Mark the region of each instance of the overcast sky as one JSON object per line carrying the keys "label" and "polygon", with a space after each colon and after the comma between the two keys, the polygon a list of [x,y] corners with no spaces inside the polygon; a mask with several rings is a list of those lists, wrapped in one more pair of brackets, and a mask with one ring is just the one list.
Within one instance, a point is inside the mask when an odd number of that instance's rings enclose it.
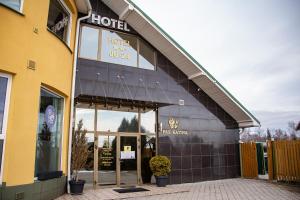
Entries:
{"label": "overcast sky", "polygon": [[222,1],[212,0],[147,0],[132,0],[178,42],[249,110],[261,121],[263,128],[286,128],[288,120],[300,121],[300,0],[253,0],[249,1],[231,0]]}

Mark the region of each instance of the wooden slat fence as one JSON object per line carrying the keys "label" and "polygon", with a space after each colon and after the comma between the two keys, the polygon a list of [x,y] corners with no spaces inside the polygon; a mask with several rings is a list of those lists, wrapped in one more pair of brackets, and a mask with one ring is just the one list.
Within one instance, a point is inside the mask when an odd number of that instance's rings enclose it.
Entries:
{"label": "wooden slat fence", "polygon": [[[272,157],[273,169],[271,169],[272,173],[273,173],[272,176],[269,176],[269,179],[273,180],[273,178],[279,181],[300,182],[300,141],[298,140],[284,140],[280,141],[268,141],[268,155],[272,153]],[[270,173],[271,164],[270,162],[271,158],[268,158],[269,164],[269,175]]]}
{"label": "wooden slat fence", "polygon": [[258,176],[258,167],[257,160],[256,143],[254,142],[249,142],[247,143],[240,143],[240,151],[241,169],[241,173],[242,177],[247,178],[257,178]]}

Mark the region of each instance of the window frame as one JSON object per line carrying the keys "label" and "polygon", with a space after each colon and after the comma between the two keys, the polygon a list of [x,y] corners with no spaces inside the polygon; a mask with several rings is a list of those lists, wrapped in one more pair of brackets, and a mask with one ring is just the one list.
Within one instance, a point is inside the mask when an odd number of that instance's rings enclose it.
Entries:
{"label": "window frame", "polygon": [[[145,40],[139,36],[137,35],[132,34],[120,31],[116,31],[116,30],[103,27],[94,26],[89,24],[81,24],[80,26],[79,37],[79,41],[78,58],[81,58],[89,60],[105,62],[101,60],[101,56],[102,50],[101,45],[102,47],[102,30],[119,33],[135,37],[137,41],[137,67],[136,67],[125,65],[122,66],[125,66],[140,69],[153,71],[157,71],[157,50],[150,44]],[[87,27],[100,30],[99,31],[98,36],[98,44],[97,55],[97,59],[88,58],[81,56],[81,49],[82,33],[82,29],[83,27]],[[143,42],[150,46],[153,50],[154,56],[154,67],[153,69],[149,69],[141,67],[140,66],[139,60],[140,54],[140,42]],[[123,64],[114,63],[110,63],[112,64],[116,64],[121,65]]]}
{"label": "window frame", "polygon": [[[50,89],[45,86],[42,85],[40,88],[39,102],[38,107],[38,116],[39,114],[40,107],[41,101],[41,90],[43,90],[49,93],[50,93],[55,96],[63,99],[63,101],[62,106],[63,104],[62,113],[62,121],[61,136],[59,148],[60,149],[59,153],[58,164],[58,171],[62,171],[63,169],[63,156],[62,151],[64,139],[64,130],[65,112],[66,102],[65,97],[57,93],[57,92]],[[38,178],[39,177],[35,176],[35,168],[34,171],[34,180],[37,180]],[[36,161],[36,155],[37,151],[36,144],[35,145],[35,149],[36,147],[35,154],[35,163]],[[36,137],[38,137],[38,125],[37,123]],[[37,119],[39,120],[39,118]],[[39,123],[39,121],[37,122]],[[37,140],[36,141],[37,143]]]}
{"label": "window frame", "polygon": [[2,185],[3,173],[4,169],[5,152],[6,140],[6,136],[8,121],[9,108],[11,91],[12,79],[12,75],[0,72],[0,77],[2,77],[7,78],[6,95],[5,100],[4,111],[2,127],[2,134],[0,134],[0,140],[4,140],[3,141],[2,158],[1,163],[0,182],[0,185]]}
{"label": "window frame", "polygon": [[[69,14],[69,18],[67,32],[66,41],[63,39],[62,39],[46,25],[47,29],[58,38],[62,41],[69,47],[70,47],[71,36],[72,24],[72,13],[70,9],[67,5],[64,0],[56,0],[63,8],[65,11],[66,12]],[[51,1],[49,1],[48,14],[49,17],[49,10]],[[47,19],[47,24],[48,22],[48,17]]]}
{"label": "window frame", "polygon": [[26,0],[20,0],[20,6],[19,10],[15,9],[16,8],[10,7],[10,6],[5,4],[1,2],[0,1],[0,5],[4,5],[4,6],[17,12],[23,14],[23,9],[24,1]]}

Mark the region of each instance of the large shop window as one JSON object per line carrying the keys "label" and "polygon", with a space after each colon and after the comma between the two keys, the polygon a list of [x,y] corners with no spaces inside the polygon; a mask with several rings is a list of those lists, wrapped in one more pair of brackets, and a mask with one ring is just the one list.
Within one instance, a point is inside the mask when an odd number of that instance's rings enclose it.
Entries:
{"label": "large shop window", "polygon": [[62,134],[63,112],[64,99],[61,97],[47,90],[42,88],[41,90],[40,103],[37,138],[36,149],[35,174],[35,176],[39,176],[40,173],[45,173],[60,170],[61,144]]}
{"label": "large shop window", "polygon": [[0,185],[2,182],[2,176],[3,160],[4,148],[4,144],[6,132],[6,128],[8,113],[9,92],[10,86],[11,77],[5,74],[0,73],[0,168],[1,173],[0,176]]}
{"label": "large shop window", "polygon": [[9,7],[10,8],[11,8],[19,12],[21,12],[21,9],[23,0],[0,0],[0,4],[1,3]]}
{"label": "large shop window", "polygon": [[67,44],[69,45],[70,30],[71,20],[71,15],[69,10],[62,0],[50,0],[49,10],[48,17],[47,26],[53,33]]}
{"label": "large shop window", "polygon": [[81,33],[80,52],[79,56],[82,58],[97,60],[105,62],[123,65],[134,67],[142,68],[151,70],[155,70],[155,52],[153,48],[141,39],[135,36],[128,34],[96,28],[94,28],[87,26],[82,26]]}

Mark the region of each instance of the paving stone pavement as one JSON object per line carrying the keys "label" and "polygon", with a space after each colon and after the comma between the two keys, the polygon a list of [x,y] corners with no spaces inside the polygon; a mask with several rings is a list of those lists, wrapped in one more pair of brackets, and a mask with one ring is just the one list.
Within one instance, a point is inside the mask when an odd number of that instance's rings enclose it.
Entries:
{"label": "paving stone pavement", "polygon": [[204,200],[269,200],[300,200],[300,186],[290,185],[285,184],[271,183],[267,181],[237,178],[235,179],[229,179],[191,183],[174,185],[170,185],[165,188],[161,188],[151,185],[141,186],[150,190],[149,192],[143,192],[120,194],[112,190],[112,188],[99,189],[95,190],[89,190],[85,191],[84,195],[77,196],[69,195],[64,195],[56,200],[89,200],[112,199],[124,199],[147,200],[195,200],[199,199]]}

